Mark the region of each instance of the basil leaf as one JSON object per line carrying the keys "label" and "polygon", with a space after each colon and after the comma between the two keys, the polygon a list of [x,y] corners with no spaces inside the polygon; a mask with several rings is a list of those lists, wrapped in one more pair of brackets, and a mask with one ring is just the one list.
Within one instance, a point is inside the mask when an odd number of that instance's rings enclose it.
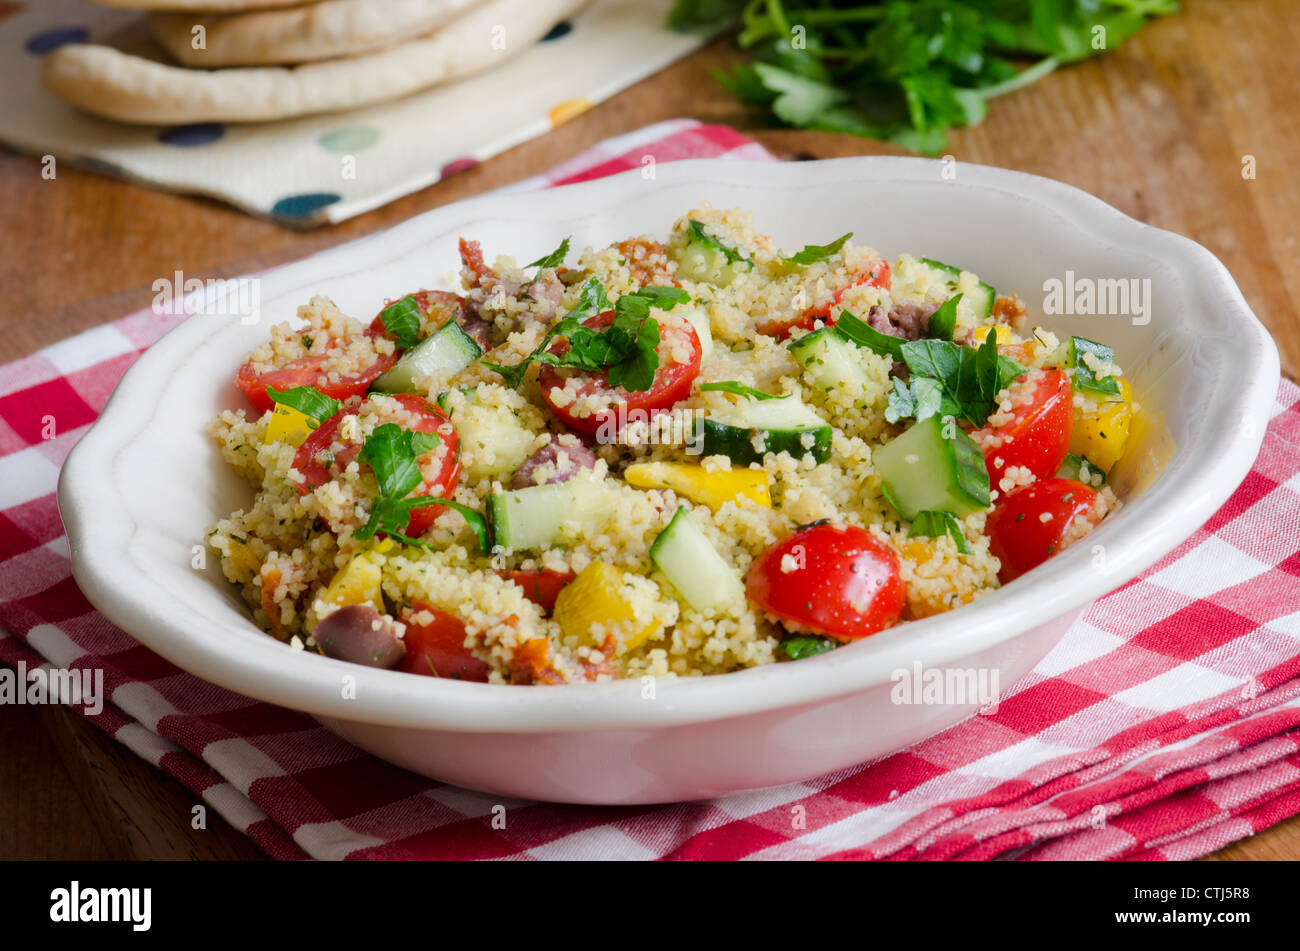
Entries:
{"label": "basil leaf", "polygon": [[796,660],[817,655],[835,649],[839,644],[829,637],[809,636],[786,637],[779,646],[790,660]]}
{"label": "basil leaf", "polygon": [[310,428],[315,429],[323,422],[338,413],[342,408],[341,402],[325,395],[313,386],[299,386],[280,391],[268,385],[267,394],[274,403],[291,407],[308,417]]}
{"label": "basil leaf", "polygon": [[412,450],[417,457],[432,451],[438,447],[442,441],[438,434],[413,431],[411,433],[411,440]]}
{"label": "basil leaf", "polygon": [[957,306],[962,297],[962,293],[950,298],[933,313],[929,318],[927,336],[931,338],[949,341],[953,340],[957,314]]}
{"label": "basil leaf", "polygon": [[918,512],[909,531],[909,537],[927,537],[938,538],[946,534],[953,540],[959,552],[965,554],[970,552],[960,522],[953,513],[946,511],[937,511],[927,510]]}
{"label": "basil leaf", "polygon": [[752,270],[754,264],[753,260],[741,254],[735,249],[724,244],[715,237],[705,231],[703,223],[691,218],[688,224],[693,239],[703,245],[718,251],[723,254],[727,263],[734,263],[743,262],[748,264]]}
{"label": "basil leaf", "polygon": [[526,268],[538,267],[539,269],[554,268],[562,265],[569,251],[571,236],[565,238],[555,250],[539,259],[524,266]]}
{"label": "basil leaf", "polygon": [[414,295],[407,295],[384,308],[379,315],[382,327],[395,337],[398,347],[402,349],[409,349],[419,343],[420,317],[420,310]]}
{"label": "basil leaf", "polygon": [[737,381],[721,381],[702,384],[699,388],[702,392],[715,391],[726,392],[760,401],[772,399],[783,399],[787,396],[778,396],[754,389]]}
{"label": "basil leaf", "polygon": [[844,309],[834,326],[834,331],[859,346],[864,347],[880,355],[888,356],[900,362],[904,360],[903,353],[904,340],[876,330]]}
{"label": "basil leaf", "polygon": [[791,256],[784,258],[783,260],[800,265],[807,265],[824,260],[839,252],[854,234],[850,232],[843,235],[827,245],[822,246],[814,245],[805,245],[802,250]]}
{"label": "basil leaf", "polygon": [[429,498],[429,504],[441,504],[453,509],[462,515],[474,533],[479,544],[481,553],[487,554],[491,552],[491,545],[489,528],[486,516],[474,509],[450,499],[442,498]]}

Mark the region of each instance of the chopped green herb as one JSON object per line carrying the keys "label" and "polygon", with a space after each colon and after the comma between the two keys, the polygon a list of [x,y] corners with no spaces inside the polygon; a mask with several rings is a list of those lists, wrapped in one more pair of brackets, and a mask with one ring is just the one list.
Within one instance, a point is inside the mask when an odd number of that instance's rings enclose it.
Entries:
{"label": "chopped green herb", "polygon": [[901,346],[902,358],[913,374],[934,379],[940,382],[944,398],[957,410],[953,415],[960,415],[976,426],[984,426],[993,410],[998,392],[1028,369],[1022,365],[998,353],[995,332],[991,327],[984,343],[977,350],[948,341],[926,339],[906,342]]}
{"label": "chopped green herb", "polygon": [[876,330],[845,309],[834,325],[835,332],[856,344],[880,355],[884,355],[901,362],[903,358],[902,350],[905,340]]}
{"label": "chopped green herb", "polygon": [[314,338],[303,333],[301,340],[304,349],[310,349],[314,344]]}
{"label": "chopped green herb", "polygon": [[920,511],[913,521],[908,537],[927,537],[938,538],[946,534],[953,540],[959,552],[964,554],[969,553],[969,548],[960,522],[951,511]]}
{"label": "chopped green herb", "polygon": [[817,655],[835,649],[839,644],[831,638],[807,635],[788,637],[781,641],[780,647],[789,659],[796,660]]}
{"label": "chopped green herb", "polygon": [[1097,377],[1084,359],[1085,354],[1090,354],[1102,363],[1113,363],[1114,353],[1112,348],[1081,337],[1071,337],[1065,348],[1065,363],[1075,388],[1106,397],[1119,397],[1120,389],[1117,379],[1111,376]]}
{"label": "chopped green herb", "polygon": [[554,251],[524,266],[527,268],[538,267],[539,269],[554,268],[562,265],[569,251],[571,237],[566,237]]}
{"label": "chopped green herb", "polygon": [[722,391],[760,401],[772,399],[783,399],[787,397],[767,393],[754,389],[737,381],[718,381],[700,385],[700,391]]}
{"label": "chopped green herb", "polygon": [[384,307],[379,316],[382,326],[395,337],[399,349],[409,349],[419,343],[420,317],[420,310],[414,295],[408,295]]}
{"label": "chopped green herb", "polygon": [[[597,329],[583,325],[588,318],[609,308],[609,302],[600,280],[593,278],[582,288],[577,306],[553,326],[536,349],[519,364],[509,367],[486,363],[487,367],[501,374],[512,388],[520,384],[529,365],[534,362],[594,372],[607,370],[610,385],[637,392],[648,390],[653,384],[659,363],[657,350],[660,340],[658,321],[648,315],[652,308],[669,309],[690,299],[680,288],[649,286],[619,298],[614,305],[614,319],[608,327]],[[562,337],[569,345],[565,352],[558,354],[548,350],[551,341]]]}
{"label": "chopped green herb", "polygon": [[933,339],[952,341],[954,335],[957,313],[957,306],[963,295],[957,294],[946,301],[929,317],[927,336]]}
{"label": "chopped green herb", "polygon": [[268,385],[267,394],[274,403],[287,406],[300,412],[308,418],[310,428],[315,429],[323,422],[338,413],[342,408],[341,402],[324,394],[313,386],[299,386],[280,391]]}
{"label": "chopped green herb", "polygon": [[825,260],[839,252],[854,233],[849,232],[836,239],[829,244],[823,246],[813,245],[805,245],[803,249],[795,254],[783,259],[788,262],[800,265],[806,265]]}

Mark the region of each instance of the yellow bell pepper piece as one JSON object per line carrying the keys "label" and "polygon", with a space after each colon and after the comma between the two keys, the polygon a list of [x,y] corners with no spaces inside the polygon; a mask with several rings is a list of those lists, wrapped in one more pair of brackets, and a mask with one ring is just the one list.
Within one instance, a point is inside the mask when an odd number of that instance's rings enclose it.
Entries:
{"label": "yellow bell pepper piece", "polygon": [[381,614],[386,612],[382,592],[382,569],[379,561],[370,551],[355,556],[341,569],[337,572],[320,597],[322,601],[340,606],[370,604]]}
{"label": "yellow bell pepper piece", "polygon": [[739,504],[746,499],[760,506],[771,508],[770,479],[766,471],[743,468],[734,468],[724,471],[708,471],[701,465],[689,463],[653,462],[629,466],[624,473],[625,481],[634,487],[648,489],[671,489],[679,495],[707,506],[715,512],[728,502]]}
{"label": "yellow bell pepper piece", "polygon": [[1097,411],[1090,413],[1076,407],[1074,413],[1070,452],[1085,458],[1092,464],[1107,473],[1122,456],[1127,444],[1133,417],[1133,392],[1130,383],[1125,378],[1118,378],[1121,400],[1114,402],[1100,402]]}
{"label": "yellow bell pepper piece", "polygon": [[280,441],[285,441],[296,447],[301,445],[312,432],[314,420],[295,408],[282,404],[275,404],[263,441],[269,443]]}
{"label": "yellow bell pepper piece", "polygon": [[[1005,325],[995,325],[996,345],[1000,347],[1013,344],[1013,334],[1011,328]],[[985,330],[985,336],[987,335]]]}
{"label": "yellow bell pepper piece", "polygon": [[[615,633],[625,650],[632,650],[644,643],[660,627],[657,620],[638,628],[634,611],[627,598],[634,592],[626,588],[626,572],[602,562],[593,562],[559,593],[553,615],[566,637],[572,637],[591,647],[601,647],[608,634]],[[601,625],[600,634],[593,631],[594,625]]]}

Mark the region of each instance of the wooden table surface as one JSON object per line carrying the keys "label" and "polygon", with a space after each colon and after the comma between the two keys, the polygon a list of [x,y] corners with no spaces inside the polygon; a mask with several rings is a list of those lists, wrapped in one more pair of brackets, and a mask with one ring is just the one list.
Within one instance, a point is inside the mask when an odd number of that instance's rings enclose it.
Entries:
{"label": "wooden table surface", "polygon": [[[1279,345],[1284,371],[1294,378],[1300,365],[1300,248],[1297,244],[1300,198],[1294,175],[1300,164],[1300,116],[1293,99],[1300,86],[1300,21],[1294,0],[1187,0],[1182,14],[1154,23],[1114,54],[1061,70],[1031,88],[995,101],[984,125],[953,134],[950,151],[959,160],[1021,169],[1077,185],[1142,221],[1188,235],[1220,256]],[[599,141],[669,117],[689,116],[740,127],[786,159],[894,153],[889,146],[841,135],[764,129],[715,84],[710,71],[738,59],[728,41],[720,41],[557,128],[473,169],[336,227],[301,233],[260,221],[210,201],[167,194],[60,166],[56,180],[44,181],[34,159],[0,154],[0,231],[5,237],[0,263],[0,363],[149,304],[154,279],[181,268],[188,278],[234,276],[390,226],[415,214],[536,173]],[[90,726],[82,717],[59,708],[8,706],[0,715],[0,858],[261,858],[260,851],[211,812],[207,830],[190,830],[193,794]],[[1299,817],[1220,851],[1216,859],[1300,859]],[[1251,156],[1256,177],[1242,176]]]}

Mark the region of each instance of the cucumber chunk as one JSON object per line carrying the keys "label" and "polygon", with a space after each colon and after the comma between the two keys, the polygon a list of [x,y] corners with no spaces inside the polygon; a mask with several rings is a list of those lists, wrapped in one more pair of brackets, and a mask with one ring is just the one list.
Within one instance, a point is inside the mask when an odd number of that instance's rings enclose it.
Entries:
{"label": "cucumber chunk", "polygon": [[1055,475],[1056,478],[1062,478],[1071,479],[1090,486],[1100,486],[1105,484],[1106,480],[1104,471],[1081,456],[1068,453],[1060,468]]}
{"label": "cucumber chunk", "polygon": [[856,345],[831,327],[824,327],[802,337],[789,345],[788,349],[797,362],[810,374],[818,387],[827,392],[845,389],[864,395],[871,390],[871,382],[860,362],[861,356]]}
{"label": "cucumber chunk", "polygon": [[707,616],[719,613],[727,605],[742,601],[745,589],[736,573],[717,552],[685,507],[680,507],[670,522],[650,548],[650,557],[693,610]]}
{"label": "cucumber chunk", "polygon": [[576,478],[563,483],[540,485],[496,493],[489,497],[488,509],[497,545],[507,553],[518,550],[539,550],[550,547],[561,547],[566,540],[564,529],[566,523],[602,518],[609,514],[613,503],[612,495],[604,486],[590,479]]}
{"label": "cucumber chunk", "polygon": [[744,465],[762,461],[764,454],[786,452],[796,459],[810,453],[818,464],[826,462],[831,456],[832,427],[794,395],[778,399],[744,401],[717,417],[706,417],[702,422],[700,436],[704,455],[727,455],[735,464]]}
{"label": "cucumber chunk", "polygon": [[719,286],[726,286],[737,276],[754,268],[753,261],[723,243],[706,231],[703,223],[690,219],[686,242],[676,253],[679,275],[693,281],[710,283]]}
{"label": "cucumber chunk", "polygon": [[448,320],[445,324],[404,354],[396,364],[374,381],[372,389],[387,393],[414,393],[416,381],[440,371],[460,371],[482,355],[482,347],[454,320]]}
{"label": "cucumber chunk", "polygon": [[687,320],[696,331],[701,347],[701,361],[708,360],[714,351],[715,347],[708,315],[701,307],[689,307],[675,312]]}
{"label": "cucumber chunk", "polygon": [[[983,321],[991,317],[996,296],[996,290],[986,282],[980,281],[976,290],[966,292],[965,298],[977,319]],[[921,258],[919,262],[931,268],[953,293],[958,291],[962,269],[957,267],[927,258]]]}
{"label": "cucumber chunk", "polygon": [[905,519],[914,520],[920,511],[949,511],[959,519],[991,505],[988,471],[982,453],[970,436],[956,426],[952,426],[953,438],[945,438],[943,421],[937,415],[928,417],[876,451],[873,458],[887,500]]}

